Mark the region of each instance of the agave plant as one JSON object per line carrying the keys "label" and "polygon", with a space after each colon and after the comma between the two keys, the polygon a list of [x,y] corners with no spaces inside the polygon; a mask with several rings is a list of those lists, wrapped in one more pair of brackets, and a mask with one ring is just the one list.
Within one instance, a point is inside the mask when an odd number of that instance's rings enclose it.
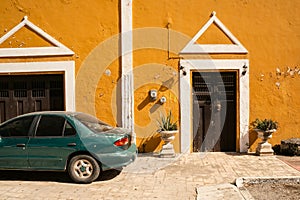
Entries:
{"label": "agave plant", "polygon": [[263,119],[265,120],[256,119],[253,123],[253,127],[260,130],[265,132],[273,130],[276,130],[278,127],[278,122],[274,121],[271,119]]}
{"label": "agave plant", "polygon": [[160,116],[160,120],[158,120],[159,130],[158,130],[159,132],[164,131],[170,131],[177,130],[177,121],[175,122],[173,122],[173,118],[172,113],[170,110],[169,113],[167,116],[162,115]]}

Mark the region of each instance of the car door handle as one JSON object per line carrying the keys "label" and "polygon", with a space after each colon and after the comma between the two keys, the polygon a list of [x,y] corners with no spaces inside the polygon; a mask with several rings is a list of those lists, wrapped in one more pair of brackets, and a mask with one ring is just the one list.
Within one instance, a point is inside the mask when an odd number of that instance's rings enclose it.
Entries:
{"label": "car door handle", "polygon": [[68,146],[76,146],[76,143],[68,143]]}
{"label": "car door handle", "polygon": [[25,144],[18,144],[15,146],[20,147],[25,147]]}

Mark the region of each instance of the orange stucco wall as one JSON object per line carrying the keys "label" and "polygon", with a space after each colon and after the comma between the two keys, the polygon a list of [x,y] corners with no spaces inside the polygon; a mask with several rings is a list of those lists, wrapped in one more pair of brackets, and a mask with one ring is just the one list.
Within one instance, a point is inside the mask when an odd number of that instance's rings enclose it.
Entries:
{"label": "orange stucco wall", "polygon": [[[118,46],[114,42],[103,52],[101,48],[96,51],[101,51],[101,58],[94,58],[91,55],[92,50],[99,46],[112,37],[120,32],[120,24],[119,1],[115,0],[109,1],[98,1],[92,0],[75,2],[70,0],[54,1],[40,0],[42,1],[28,0],[3,0],[0,4],[0,36],[4,35],[21,21],[25,15],[29,20],[50,35],[75,52],[75,56],[26,58],[1,58],[0,62],[21,62],[25,61],[29,62],[62,60],[75,60],[76,80],[76,94],[76,109],[79,111],[87,112],[87,107],[91,107],[90,104],[94,104],[93,109],[88,111],[92,114],[96,115],[105,122],[116,125],[117,123],[112,114],[112,106],[116,107],[117,105],[111,103],[114,95],[112,88],[114,88],[119,79],[120,67],[118,60]],[[23,28],[3,43],[0,47],[31,47],[52,46],[50,44],[26,28]],[[83,92],[91,86],[95,89],[93,94]],[[101,62],[108,57],[107,55],[116,55],[115,57],[105,62]],[[96,62],[106,63],[98,66],[91,64]],[[109,70],[108,75],[104,74],[105,70]],[[86,98],[91,95],[94,98]],[[87,80],[94,80],[93,82]]]}
{"label": "orange stucco wall", "polygon": [[[224,1],[200,0],[162,0],[158,1],[148,0],[133,0],[133,57],[135,108],[135,125],[139,150],[144,152],[158,151],[162,144],[157,134],[157,120],[160,114],[172,110],[175,120],[180,120],[179,107],[178,64],[179,60],[178,53],[208,20],[212,11],[216,11],[218,17],[248,50],[249,54],[241,57],[250,59],[249,73],[250,77],[250,121],[260,118],[271,118],[279,122],[280,127],[271,140],[272,145],[279,144],[280,140],[292,137],[300,137],[300,102],[299,98],[300,86],[300,75],[291,71],[287,72],[289,67],[293,70],[300,65],[300,59],[298,55],[300,51],[300,20],[298,12],[300,5],[300,1],[296,0],[285,1],[281,0],[228,0]],[[96,115],[105,122],[115,125],[120,123],[120,84],[121,62],[119,57],[120,9],[120,0],[96,0],[78,1],[64,0],[58,1],[38,0],[2,0],[0,4],[0,37],[20,22],[26,14],[29,20],[75,52],[75,56],[27,58],[1,58],[0,62],[41,61],[50,60],[75,60],[76,70],[76,109]],[[4,43],[0,47],[41,46],[50,45],[25,29]],[[211,27],[198,42],[206,44],[211,43],[231,43],[216,27]],[[158,100],[153,102],[148,99],[148,91],[155,88],[158,92]],[[254,151],[258,140],[253,132],[250,132],[250,151]],[[238,58],[242,56],[230,55],[206,55],[205,58]],[[180,151],[180,133],[174,141],[176,152]],[[167,103],[161,104],[157,101],[163,96],[167,97]],[[277,67],[281,73],[276,72]]]}
{"label": "orange stucco wall", "polygon": [[[299,35],[300,27],[300,19],[298,13],[300,6],[300,2],[296,0],[287,1],[277,0],[254,1],[242,0],[213,1],[209,0],[200,1],[196,0],[185,1],[183,0],[173,0],[172,2],[165,0],[159,2],[148,0],[133,0],[133,24],[134,28],[158,27],[165,30],[169,22],[171,30],[179,32],[191,38],[194,36],[207,21],[212,11],[216,11],[218,17],[225,25],[238,39],[247,49],[250,53],[245,57],[249,58],[250,64],[250,68],[248,73],[250,73],[250,122],[258,118],[271,118],[279,122],[279,128],[271,140],[272,145],[279,144],[282,139],[293,137],[300,137],[300,130],[299,126],[300,120],[300,102],[299,98],[300,86],[300,75],[296,74],[292,75],[286,73],[289,67],[297,70],[300,63],[300,59],[298,55],[300,52],[300,39]],[[207,31],[197,42],[204,44],[217,44],[221,43],[226,44],[229,42],[216,27],[211,27]],[[149,56],[153,59],[150,61],[164,64],[169,60],[166,51],[165,53],[153,51],[151,53],[147,52],[139,56],[134,57],[135,63],[139,63]],[[256,134],[250,131],[250,139],[249,143],[250,151],[255,151],[258,140]],[[167,34],[165,34],[164,38],[158,37],[158,41],[168,41]],[[182,39],[171,38],[171,45]],[[281,75],[275,73],[278,67],[282,71]],[[238,55],[231,55],[226,58],[238,58]],[[211,57],[218,58],[218,55],[210,55]],[[171,64],[174,68],[177,64]],[[225,57],[220,54],[220,58]]]}

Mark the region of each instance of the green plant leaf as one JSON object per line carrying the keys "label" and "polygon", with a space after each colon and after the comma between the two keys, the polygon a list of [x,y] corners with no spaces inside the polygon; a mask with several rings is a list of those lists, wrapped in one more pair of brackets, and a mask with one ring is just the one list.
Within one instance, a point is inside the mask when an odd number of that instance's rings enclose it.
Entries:
{"label": "green plant leaf", "polygon": [[258,129],[263,131],[267,131],[275,129],[279,128],[278,127],[278,122],[274,121],[271,119],[266,119],[262,120],[260,119],[256,119],[252,124],[253,128]]}
{"label": "green plant leaf", "polygon": [[171,110],[170,110],[167,116],[165,116],[161,114],[160,116],[160,120],[158,120],[158,122],[159,130],[157,131],[168,131],[177,130],[177,121],[175,122],[173,122],[173,116]]}

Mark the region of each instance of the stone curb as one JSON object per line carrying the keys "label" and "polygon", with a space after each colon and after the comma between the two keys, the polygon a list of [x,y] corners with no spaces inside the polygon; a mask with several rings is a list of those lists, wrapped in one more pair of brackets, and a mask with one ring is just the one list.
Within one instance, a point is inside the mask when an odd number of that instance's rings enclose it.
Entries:
{"label": "stone curb", "polygon": [[255,200],[247,189],[246,190],[245,184],[250,184],[269,183],[292,183],[297,182],[295,183],[300,183],[300,176],[288,176],[286,177],[241,177],[236,179],[235,183],[237,188],[240,192],[244,198],[246,200]]}
{"label": "stone curb", "polygon": [[229,183],[226,183],[222,184],[206,186],[196,187],[197,199],[195,200],[229,200],[227,199],[234,200],[244,200],[243,196],[240,192],[238,188],[234,185]]}

